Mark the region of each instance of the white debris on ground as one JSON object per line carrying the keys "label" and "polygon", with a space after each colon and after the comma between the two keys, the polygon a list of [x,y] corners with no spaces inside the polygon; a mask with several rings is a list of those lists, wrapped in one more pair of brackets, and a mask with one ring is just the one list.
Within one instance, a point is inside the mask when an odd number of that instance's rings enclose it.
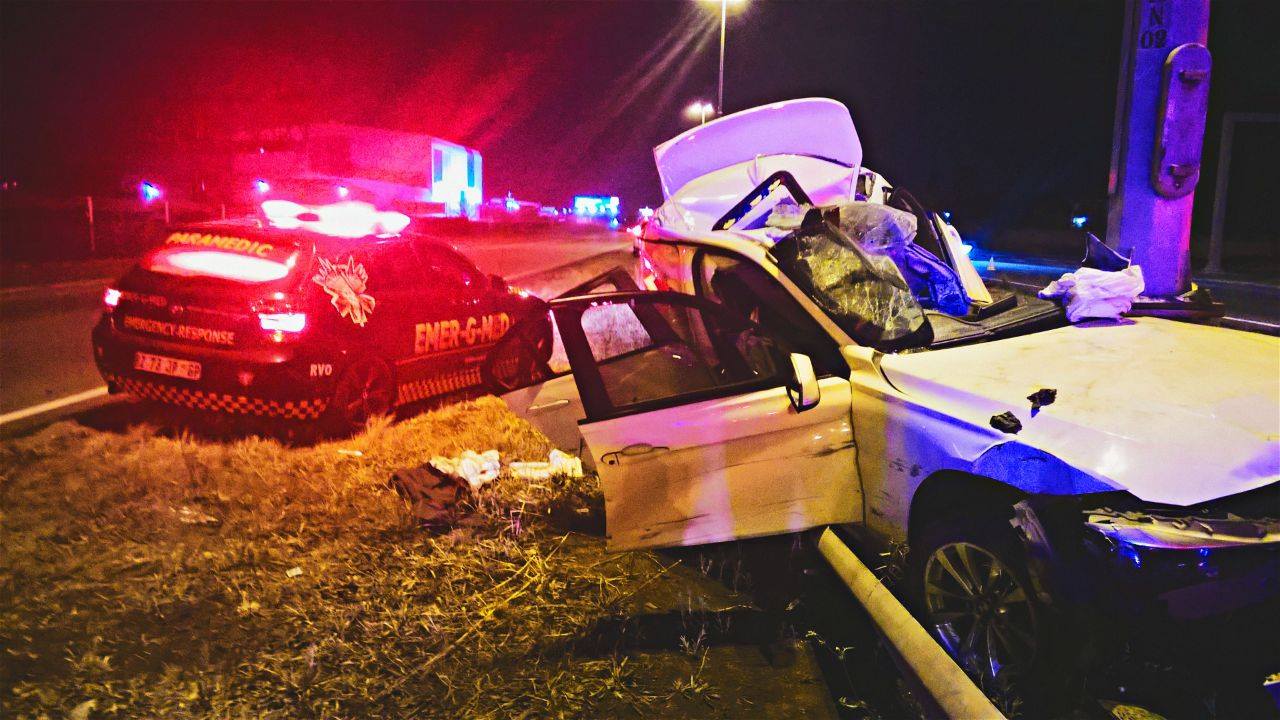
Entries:
{"label": "white debris on ground", "polygon": [[473,493],[496,478],[502,469],[498,450],[491,449],[481,453],[466,449],[460,456],[455,457],[433,456],[428,465],[444,475],[464,480]]}
{"label": "white debris on ground", "polygon": [[573,478],[579,478],[583,476],[582,462],[580,458],[573,456],[554,448],[549,455],[548,461],[526,462],[511,462],[509,466],[512,476],[522,479],[535,480],[543,480],[555,475],[563,475]]}
{"label": "white debris on ground", "polygon": [[[430,459],[429,464],[434,470],[445,476],[465,481],[473,493],[499,476],[502,466],[498,451],[492,449],[480,453],[468,449],[456,457],[435,456]],[[564,475],[575,478],[584,476],[581,459],[558,450],[552,450],[547,461],[513,461],[508,466],[513,477],[531,480],[541,480],[557,475]]]}
{"label": "white debris on ground", "polygon": [[1144,281],[1140,266],[1132,265],[1122,271],[1109,272],[1085,267],[1071,273],[1066,273],[1039,292],[1041,298],[1058,299],[1064,304],[1069,322],[1075,323],[1087,319],[1116,319],[1131,309],[1133,302],[1144,291]]}

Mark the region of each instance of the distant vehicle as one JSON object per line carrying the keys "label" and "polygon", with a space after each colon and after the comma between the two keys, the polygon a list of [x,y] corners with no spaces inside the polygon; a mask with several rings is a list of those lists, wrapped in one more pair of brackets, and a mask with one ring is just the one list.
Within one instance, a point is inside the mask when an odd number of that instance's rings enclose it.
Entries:
{"label": "distant vehicle", "polygon": [[[666,201],[643,229],[640,266],[647,293],[615,278],[592,295],[585,288],[549,303],[564,352],[534,375],[505,382],[507,403],[567,450],[580,449],[601,475],[609,545],[621,549],[712,543],[833,526],[878,550],[906,544],[906,595],[942,646],[989,692],[1013,686],[1036,703],[1064,696],[1089,644],[1104,648],[1138,624],[1155,626],[1166,641],[1193,634],[1192,620],[1205,620],[1209,641],[1194,647],[1202,668],[1241,674],[1258,690],[1280,661],[1280,341],[1262,335],[1150,317],[1072,326],[1059,306],[1029,295],[987,289],[946,221],[862,165],[862,149],[847,108],[832,100],[807,99],[756,108],[708,122],[654,150]],[[538,355],[518,329],[493,350],[489,368]],[[1244,641],[1218,651],[1230,619]]]}
{"label": "distant vehicle", "polygon": [[[320,204],[349,199],[364,199],[379,207],[394,209],[413,216],[438,215],[474,217],[484,200],[482,162],[479,151],[433,136],[366,127],[327,123],[273,129],[240,135],[233,163],[234,174],[242,179],[244,199],[255,204],[269,197],[282,197],[298,201]],[[304,195],[279,193],[288,185],[299,186],[308,183],[315,192]]]}
{"label": "distant vehicle", "polygon": [[103,316],[91,335],[96,363],[110,390],[199,410],[321,423],[337,432],[348,431],[400,405],[480,384],[479,361],[516,321],[543,308],[542,302],[481,271],[445,244],[401,232],[408,219],[393,213],[369,214],[367,207],[348,203],[314,213],[298,212],[284,230],[247,220],[208,223],[176,228],[134,268],[105,291]]}

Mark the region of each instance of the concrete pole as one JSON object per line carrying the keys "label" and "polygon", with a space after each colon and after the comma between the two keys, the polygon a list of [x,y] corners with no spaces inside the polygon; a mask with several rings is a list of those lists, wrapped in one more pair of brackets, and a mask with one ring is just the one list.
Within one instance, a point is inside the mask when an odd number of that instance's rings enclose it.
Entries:
{"label": "concrete pole", "polygon": [[1280,122],[1280,114],[1248,113],[1228,112],[1223,115],[1221,129],[1208,258],[1204,271],[1209,274],[1222,274],[1223,236],[1229,186],[1229,178],[1235,126],[1237,122]]}
{"label": "concrete pole", "polygon": [[[1204,114],[1201,101],[1208,96],[1208,55],[1204,48],[1208,36],[1209,0],[1127,0],[1110,178],[1107,244],[1142,266],[1148,298],[1171,298],[1190,289],[1190,227],[1195,183],[1199,174],[1199,151],[1203,143]],[[1193,67],[1184,68],[1182,61],[1195,57]]]}

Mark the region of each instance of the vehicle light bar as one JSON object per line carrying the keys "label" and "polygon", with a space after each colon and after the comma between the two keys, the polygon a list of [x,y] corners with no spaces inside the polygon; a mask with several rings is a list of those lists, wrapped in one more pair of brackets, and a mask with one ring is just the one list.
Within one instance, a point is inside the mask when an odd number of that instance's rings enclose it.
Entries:
{"label": "vehicle light bar", "polygon": [[285,313],[259,313],[260,326],[263,330],[296,333],[300,332],[306,327],[306,313],[287,312]]}
{"label": "vehicle light bar", "polygon": [[105,305],[112,308],[117,307],[121,297],[122,292],[118,289],[107,287],[104,292],[103,299],[104,306]]}
{"label": "vehicle light bar", "polygon": [[192,274],[209,276],[245,282],[265,282],[282,279],[287,276],[292,268],[294,257],[283,263],[277,261],[231,253],[215,251],[184,251],[171,253],[158,258],[151,268],[156,271],[179,275]]}
{"label": "vehicle light bar", "polygon": [[268,200],[261,204],[262,211],[271,225],[281,229],[304,229],[336,237],[357,238],[373,235],[397,235],[409,225],[411,219],[402,213],[377,210],[372,204],[356,201],[342,202],[319,206],[307,206],[285,200]]}

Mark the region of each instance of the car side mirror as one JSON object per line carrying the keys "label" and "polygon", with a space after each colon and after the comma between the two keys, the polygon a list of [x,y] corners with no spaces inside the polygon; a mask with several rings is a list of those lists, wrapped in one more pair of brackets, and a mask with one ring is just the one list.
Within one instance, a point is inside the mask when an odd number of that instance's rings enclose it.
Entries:
{"label": "car side mirror", "polygon": [[786,386],[789,399],[797,412],[802,412],[816,406],[820,400],[820,388],[811,360],[808,356],[797,353],[790,353],[790,359],[792,371]]}

